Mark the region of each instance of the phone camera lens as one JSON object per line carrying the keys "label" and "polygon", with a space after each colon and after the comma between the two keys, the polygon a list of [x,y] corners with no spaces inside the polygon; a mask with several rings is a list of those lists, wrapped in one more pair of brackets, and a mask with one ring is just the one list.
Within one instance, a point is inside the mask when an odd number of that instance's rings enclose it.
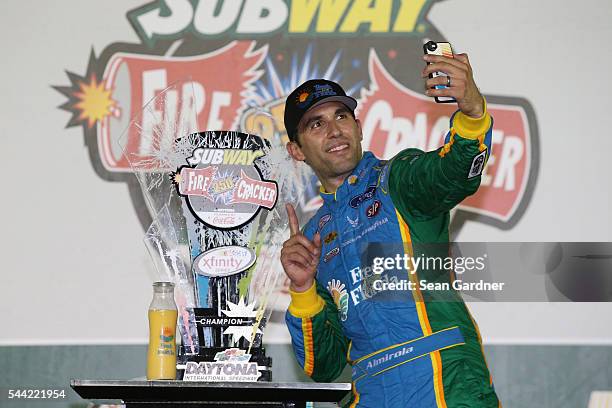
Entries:
{"label": "phone camera lens", "polygon": [[432,52],[436,50],[437,48],[437,43],[433,41],[430,41],[426,43],[426,47],[428,51],[432,51]]}

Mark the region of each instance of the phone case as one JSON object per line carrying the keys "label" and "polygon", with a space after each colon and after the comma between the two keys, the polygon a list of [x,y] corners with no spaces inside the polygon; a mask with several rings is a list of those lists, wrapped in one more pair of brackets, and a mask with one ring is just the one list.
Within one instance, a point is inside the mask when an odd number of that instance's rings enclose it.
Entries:
{"label": "phone case", "polygon": [[[437,46],[435,50],[432,50],[427,46],[431,43],[429,42],[423,45],[424,53],[432,55],[439,55],[453,58],[453,53],[452,48],[450,43],[446,42],[439,42],[435,43]],[[435,101],[438,103],[451,103],[456,101],[456,99],[452,97],[434,97]],[[442,72],[437,71],[428,75],[431,79],[438,76],[448,76]],[[435,88],[438,89],[446,88],[446,85],[436,85]]]}

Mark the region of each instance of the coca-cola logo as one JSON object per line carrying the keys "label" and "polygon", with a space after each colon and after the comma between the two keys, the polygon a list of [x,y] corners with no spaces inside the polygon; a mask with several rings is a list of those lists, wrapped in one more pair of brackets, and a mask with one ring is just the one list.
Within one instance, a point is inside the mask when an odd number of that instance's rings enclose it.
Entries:
{"label": "coca-cola logo", "polygon": [[229,228],[233,225],[237,225],[237,221],[236,216],[235,216],[231,214],[226,214],[228,215],[222,214],[224,215],[217,215],[213,216],[211,220],[212,224],[220,226],[222,228]]}

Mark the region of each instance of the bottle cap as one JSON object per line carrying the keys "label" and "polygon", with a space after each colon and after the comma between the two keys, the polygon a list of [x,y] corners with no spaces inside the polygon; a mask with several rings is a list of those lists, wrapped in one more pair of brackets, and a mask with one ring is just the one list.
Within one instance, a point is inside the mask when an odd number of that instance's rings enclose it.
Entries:
{"label": "bottle cap", "polygon": [[153,283],[153,287],[158,288],[170,288],[174,287],[174,283],[165,281],[159,281]]}

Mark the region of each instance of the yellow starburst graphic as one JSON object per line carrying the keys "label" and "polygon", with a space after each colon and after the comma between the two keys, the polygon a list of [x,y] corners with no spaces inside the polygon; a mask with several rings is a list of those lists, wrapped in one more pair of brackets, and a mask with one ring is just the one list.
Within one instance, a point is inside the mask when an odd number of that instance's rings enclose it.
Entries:
{"label": "yellow starburst graphic", "polygon": [[171,172],[170,174],[170,178],[171,182],[178,186],[180,186],[182,182],[182,177],[179,170],[176,172]]}
{"label": "yellow starburst graphic", "polygon": [[113,114],[116,107],[116,102],[111,98],[112,90],[105,89],[104,81],[98,83],[96,77],[92,76],[89,83],[79,83],[80,90],[73,95],[80,101],[74,105],[80,112],[79,120],[87,120],[88,127],[91,128],[98,121],[100,121],[109,115]]}

